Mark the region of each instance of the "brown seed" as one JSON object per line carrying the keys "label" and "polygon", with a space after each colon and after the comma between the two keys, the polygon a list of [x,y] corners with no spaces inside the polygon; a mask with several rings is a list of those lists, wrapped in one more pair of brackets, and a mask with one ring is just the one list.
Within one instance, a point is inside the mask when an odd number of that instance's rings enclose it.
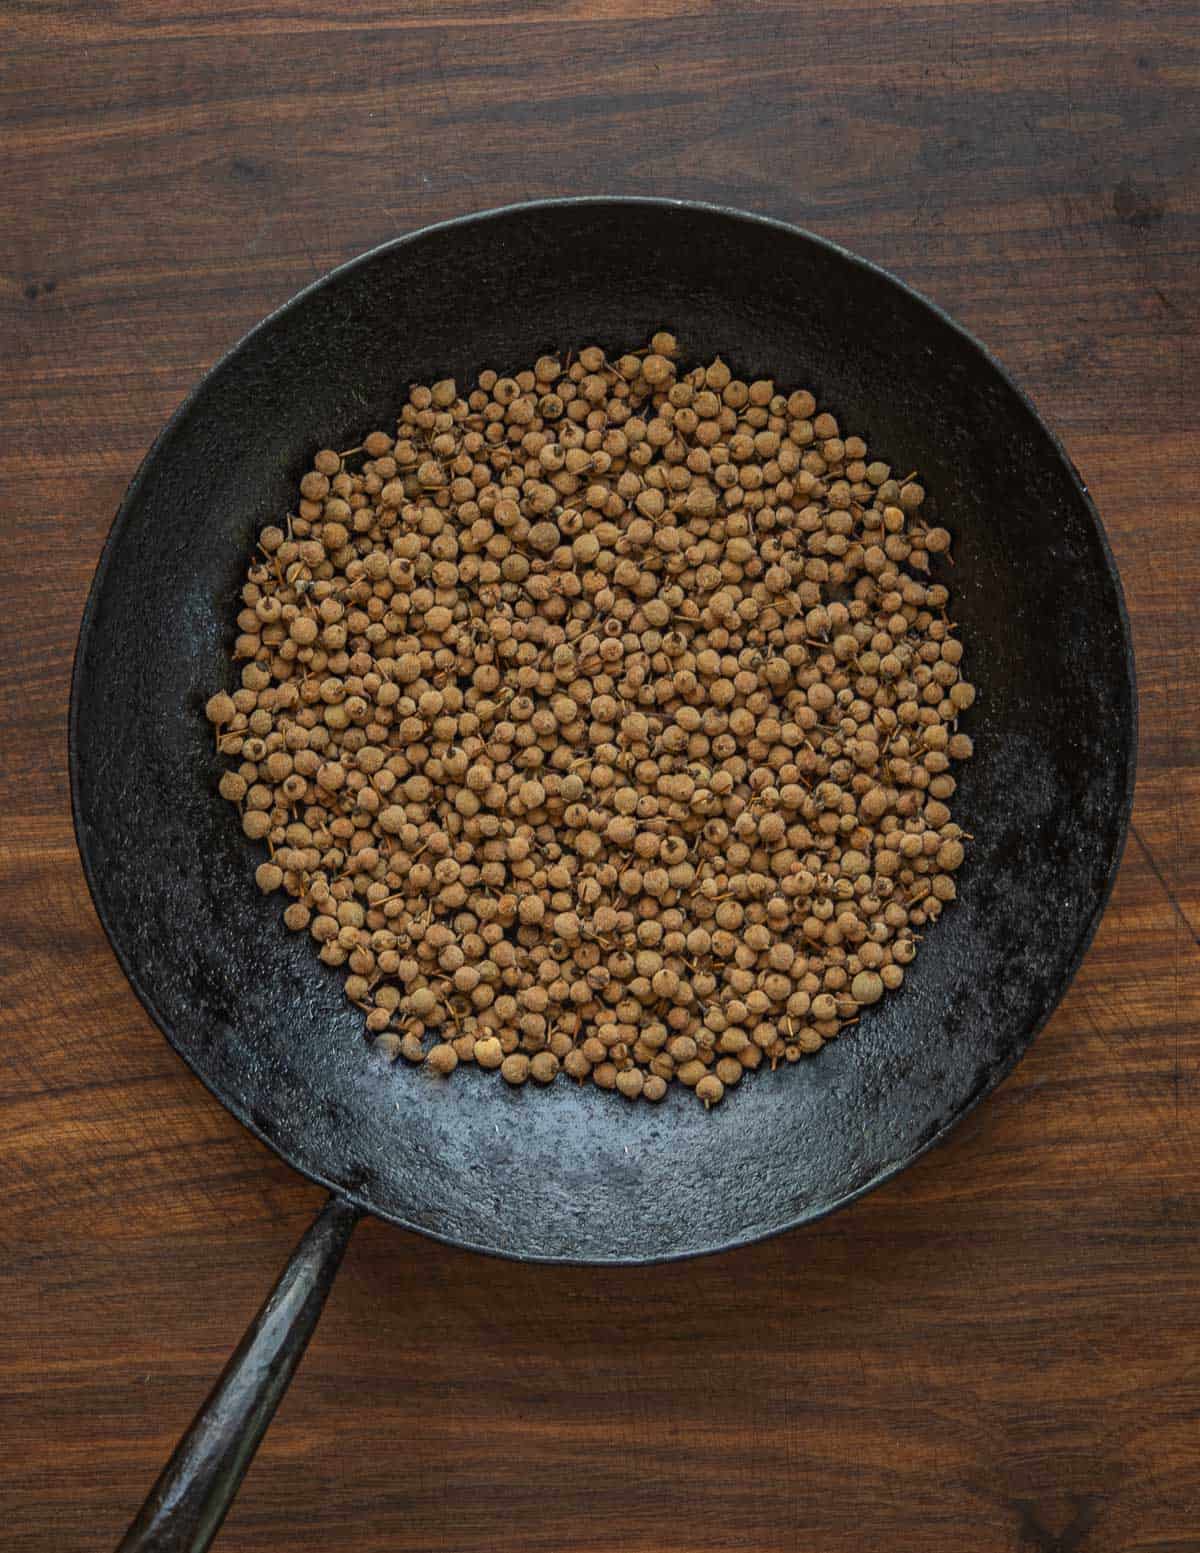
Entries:
{"label": "brown seed", "polygon": [[618,1073],[616,1077],[616,1087],[627,1098],[633,1099],[638,1097],[642,1092],[645,1080],[642,1071],[637,1068],[631,1068]]}
{"label": "brown seed", "polygon": [[875,971],[863,970],[855,976],[851,984],[851,995],[858,1004],[873,1004],[883,996],[884,984],[880,976]]}
{"label": "brown seed", "polygon": [[[530,1073],[530,1059],[522,1053],[512,1053],[504,1058],[500,1066],[501,1075],[506,1082],[515,1087],[525,1083]],[[476,1048],[477,1060],[483,1061],[479,1057],[479,1045],[488,1043],[478,1043]],[[484,1061],[483,1066],[489,1066]]]}
{"label": "brown seed", "polygon": [[269,893],[280,888],[283,883],[283,871],[276,864],[268,862],[258,866],[255,877],[258,888],[264,893]]}
{"label": "brown seed", "polygon": [[719,1102],[724,1098],[725,1087],[719,1078],[714,1074],[706,1074],[696,1085],[695,1091],[697,1096],[704,1104],[706,1109]]}
{"label": "brown seed", "polygon": [[429,1066],[436,1072],[443,1075],[447,1075],[454,1071],[458,1064],[458,1056],[453,1046],[446,1043],[440,1043],[432,1047],[428,1055]]}
{"label": "brown seed", "polygon": [[538,1083],[543,1085],[550,1084],[554,1080],[558,1073],[560,1065],[558,1057],[549,1051],[540,1051],[533,1056],[530,1065],[530,1072],[533,1079]]}

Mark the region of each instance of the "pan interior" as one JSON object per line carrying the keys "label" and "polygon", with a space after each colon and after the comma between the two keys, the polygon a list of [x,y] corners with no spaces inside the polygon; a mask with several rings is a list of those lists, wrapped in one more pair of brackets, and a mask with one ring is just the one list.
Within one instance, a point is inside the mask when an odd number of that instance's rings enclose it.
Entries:
{"label": "pan interior", "polygon": [[[1077,477],[1026,401],[973,342],[934,309],[881,272],[789,227],[702,207],[638,201],[573,201],[521,207],[428,230],[378,250],[318,283],[257,329],[203,382],[160,438],[125,500],[95,582],[80,643],[73,694],[72,763],[78,838],[99,912],[133,985],[174,1046],[219,1098],[295,1166],[402,1224],[499,1254],[585,1261],[641,1260],[693,1253],[751,1239],[822,1214],[909,1161],[1009,1070],[1061,994],[1095,925],[1121,847],[1131,783],[1134,707],[1127,624],[1104,536]],[[711,1115],[675,1088],[658,1108],[568,1084],[515,1091],[473,1070],[448,1082],[373,1058],[340,983],[252,883],[260,849],[245,839],[215,787],[221,770],[201,708],[207,695],[233,683],[228,654],[241,575],[258,527],[281,516],[312,453],[393,421],[410,381],[521,368],[546,351],[597,341],[612,352],[635,346],[663,325],[677,332],[687,360],[722,354],[736,372],[808,388],[898,470],[919,469],[937,519],[954,532],[956,566],[943,570],[980,700],[966,721],[977,755],[962,771],[954,816],[977,838],[959,878],[961,899],[929,935],[904,985],[816,1059],[746,1081]]]}

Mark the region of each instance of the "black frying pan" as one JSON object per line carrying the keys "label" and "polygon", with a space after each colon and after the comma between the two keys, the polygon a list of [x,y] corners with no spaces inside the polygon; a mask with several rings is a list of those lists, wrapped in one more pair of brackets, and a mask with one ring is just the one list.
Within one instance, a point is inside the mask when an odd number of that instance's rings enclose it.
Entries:
{"label": "black frying pan", "polygon": [[[71,775],[78,842],[97,911],[135,991],[178,1052],[228,1109],[289,1162],[334,1193],[122,1544],[126,1549],[206,1548],[309,1336],[353,1224],[361,1210],[464,1247],[532,1260],[623,1264],[731,1248],[818,1217],[895,1174],[943,1135],[1012,1068],[1065,989],[1096,927],[1120,853],[1134,780],[1135,694],[1128,624],[1110,552],[1085,486],[1028,401],[982,348],[934,307],[879,269],[795,228],[730,211],[660,200],[575,200],[523,205],[430,228],[372,252],[317,282],[253,331],[198,387],[163,432],[128,491],[102,557],[82,625],[71,700]],[[282,514],[315,448],[344,445],[393,418],[410,381],[524,366],[546,350],[593,341],[625,349],[668,325],[694,360],[722,353],[737,372],[810,388],[898,469],[919,468],[940,520],[954,532],[953,608],[981,696],[968,722],[978,753],[962,772],[955,816],[977,837],[960,877],[961,899],[931,934],[903,987],[815,1060],[747,1079],[712,1115],[676,1091],[657,1109],[561,1081],[550,1092],[512,1091],[481,1071],[461,1071],[451,1083],[373,1058],[340,983],[252,883],[257,854],[216,792],[219,764],[201,706],[212,690],[229,684],[235,596],[257,528]]]}

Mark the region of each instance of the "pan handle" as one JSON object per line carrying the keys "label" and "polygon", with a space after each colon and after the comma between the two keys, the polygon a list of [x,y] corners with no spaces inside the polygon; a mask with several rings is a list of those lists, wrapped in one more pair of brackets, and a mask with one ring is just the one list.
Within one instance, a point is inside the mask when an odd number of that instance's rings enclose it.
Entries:
{"label": "pan handle", "polygon": [[333,1194],[303,1237],[222,1374],[169,1460],[118,1548],[118,1553],[204,1553],[219,1529],[245,1473],[311,1337],[361,1209]]}

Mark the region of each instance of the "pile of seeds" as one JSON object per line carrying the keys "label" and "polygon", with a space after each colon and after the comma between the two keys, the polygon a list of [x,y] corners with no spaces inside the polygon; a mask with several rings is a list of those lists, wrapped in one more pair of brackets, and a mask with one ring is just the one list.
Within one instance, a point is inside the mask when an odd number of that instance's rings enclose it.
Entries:
{"label": "pile of seeds", "polygon": [[257,885],[292,896],[283,918],[338,968],[378,1050],[447,1074],[472,1061],[515,1084],[568,1077],[657,1102],[676,1078],[710,1106],[748,1071],[814,1053],[903,980],[924,929],[954,897],[965,833],[951,820],[952,764],[972,751],[956,720],[975,698],[929,557],[948,551],[949,533],[922,518],[924,491],[911,474],[898,479],[807,392],[736,380],[722,360],[682,371],[672,335],[658,333],[648,349],[611,359],[596,346],[506,377],[487,370],[465,397],[452,379],[412,388],[394,434],[374,430],[357,449],[318,452],[285,525],[263,529],[237,615],[241,687],[206,704],[229,766],[219,791],[239,808],[245,835],[268,846]]}

